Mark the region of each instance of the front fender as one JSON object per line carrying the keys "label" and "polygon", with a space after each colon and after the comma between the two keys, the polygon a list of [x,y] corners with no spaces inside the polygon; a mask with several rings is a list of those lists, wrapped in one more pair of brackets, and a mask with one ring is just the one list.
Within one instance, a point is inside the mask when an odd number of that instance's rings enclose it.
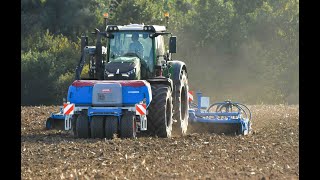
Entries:
{"label": "front fender", "polygon": [[[186,74],[187,72],[186,64],[184,62],[176,60],[172,60],[174,61],[168,61],[168,65],[170,66],[169,71],[171,73],[171,77],[173,81],[173,83],[174,85],[180,82],[181,78],[181,73],[179,73],[183,70],[185,70]],[[188,74],[187,75],[188,77]]]}

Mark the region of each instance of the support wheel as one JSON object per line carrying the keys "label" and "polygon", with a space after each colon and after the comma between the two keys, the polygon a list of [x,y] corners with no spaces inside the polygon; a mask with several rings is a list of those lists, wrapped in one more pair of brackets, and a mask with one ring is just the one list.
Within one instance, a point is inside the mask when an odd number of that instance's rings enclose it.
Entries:
{"label": "support wheel", "polygon": [[81,138],[90,138],[89,124],[88,117],[86,111],[83,111],[78,117],[76,123],[76,137]]}
{"label": "support wheel", "polygon": [[118,131],[118,117],[114,116],[106,116],[105,121],[105,134],[107,139],[112,139],[115,133],[116,135]]}
{"label": "support wheel", "polygon": [[53,119],[52,118],[48,118],[46,121],[45,127],[46,125],[46,130],[49,130],[53,128]]}
{"label": "support wheel", "polygon": [[104,117],[102,116],[92,116],[91,121],[90,130],[91,128],[91,137],[94,138],[104,138]]}
{"label": "support wheel", "polygon": [[121,138],[135,138],[136,136],[136,131],[135,114],[132,112],[125,112],[122,117],[120,123],[120,132]]}

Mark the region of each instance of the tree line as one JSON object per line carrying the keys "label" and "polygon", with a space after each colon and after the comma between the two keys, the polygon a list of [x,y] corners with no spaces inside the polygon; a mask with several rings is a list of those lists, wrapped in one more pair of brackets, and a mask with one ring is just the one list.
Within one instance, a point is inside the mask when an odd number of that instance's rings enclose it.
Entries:
{"label": "tree line", "polygon": [[21,0],[21,105],[40,105],[61,104],[62,98],[66,97],[68,87],[74,79],[75,68],[80,58],[80,36],[85,33],[89,36],[89,43],[93,45],[95,37],[90,37],[90,32],[95,28],[103,29],[103,13],[109,12],[109,24],[119,24],[138,23],[166,25],[164,14],[165,10],[169,12],[169,19],[168,28],[177,38],[177,54],[173,55],[174,59],[182,60],[187,63],[190,89],[195,91],[200,90],[214,102],[228,99],[251,104],[273,104],[284,103],[295,104],[299,103],[299,0],[293,0],[165,0],[161,1],[153,0],[93,0],[89,1],[81,0]]}

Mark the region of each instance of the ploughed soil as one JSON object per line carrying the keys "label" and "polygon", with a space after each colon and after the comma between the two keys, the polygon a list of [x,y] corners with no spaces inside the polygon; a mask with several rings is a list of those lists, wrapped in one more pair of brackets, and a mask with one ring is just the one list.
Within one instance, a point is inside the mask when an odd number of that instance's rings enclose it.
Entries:
{"label": "ploughed soil", "polygon": [[59,106],[21,107],[21,179],[299,179],[299,105],[252,105],[248,106],[253,113],[252,122],[253,133],[245,136],[221,135],[206,132],[201,129],[193,129],[187,136],[170,138],[140,137],[133,139],[125,139],[115,138],[111,140],[103,139],[76,139],[69,131],[53,130],[45,130],[45,121],[51,112],[59,112]]}

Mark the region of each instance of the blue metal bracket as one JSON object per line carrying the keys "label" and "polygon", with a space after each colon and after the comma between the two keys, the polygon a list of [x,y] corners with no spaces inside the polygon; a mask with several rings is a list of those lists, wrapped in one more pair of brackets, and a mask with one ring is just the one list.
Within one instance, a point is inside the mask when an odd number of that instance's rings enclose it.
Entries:
{"label": "blue metal bracket", "polygon": [[108,115],[115,116],[121,116],[122,114],[122,109],[120,108],[114,107],[116,108],[105,108],[93,107],[89,107],[88,110],[88,115],[89,117],[94,116],[104,116]]}

